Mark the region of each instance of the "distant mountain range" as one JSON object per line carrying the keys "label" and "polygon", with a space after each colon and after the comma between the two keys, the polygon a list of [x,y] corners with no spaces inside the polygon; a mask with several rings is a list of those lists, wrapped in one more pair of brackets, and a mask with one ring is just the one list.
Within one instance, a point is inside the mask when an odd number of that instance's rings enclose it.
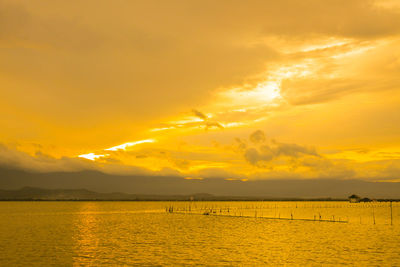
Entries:
{"label": "distant mountain range", "polygon": [[18,190],[0,190],[0,200],[52,200],[70,200],[74,201],[83,200],[105,200],[109,201],[116,200],[124,200],[128,201],[141,200],[139,201],[151,200],[155,201],[162,200],[223,200],[227,199],[238,200],[247,200],[247,198],[241,197],[218,197],[208,194],[178,195],[144,195],[121,193],[100,193],[83,189],[48,189],[29,187],[24,187]]}
{"label": "distant mountain range", "polygon": [[229,180],[218,178],[208,178],[201,180],[189,180],[179,177],[149,176],[113,175],[95,171],[34,173],[15,169],[0,168],[0,199],[9,198],[19,199],[26,198],[61,199],[107,199],[111,200],[118,199],[161,199],[184,199],[201,196],[205,199],[271,199],[294,198],[337,198],[346,199],[349,195],[354,194],[371,198],[385,198],[400,199],[400,183],[382,182],[372,182],[357,180],[332,180],[324,179],[302,180],[257,180],[251,181]]}

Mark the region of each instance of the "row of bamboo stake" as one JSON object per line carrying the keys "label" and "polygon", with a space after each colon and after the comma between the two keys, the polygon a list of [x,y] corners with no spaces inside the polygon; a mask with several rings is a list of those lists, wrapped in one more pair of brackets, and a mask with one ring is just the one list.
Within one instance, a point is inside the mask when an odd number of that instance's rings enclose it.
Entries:
{"label": "row of bamboo stake", "polygon": [[[347,220],[343,220],[340,216],[337,220],[334,215],[328,219],[323,219],[319,212],[318,215],[314,215],[313,219],[307,218],[294,218],[293,212],[291,212],[290,217],[281,217],[279,212],[278,217],[264,216],[261,211],[261,216],[254,207],[250,208],[246,207],[247,208],[217,208],[213,207],[211,208],[207,207],[198,209],[193,209],[191,205],[188,207],[179,207],[170,206],[166,207],[166,212],[171,213],[179,214],[202,215],[220,216],[229,217],[245,217],[249,218],[252,217],[265,219],[286,220],[309,221],[327,222],[344,223],[350,222],[347,216]],[[393,206],[391,201],[390,204],[390,225],[393,225]],[[254,215],[244,214],[242,210],[251,210],[254,209]],[[373,224],[376,225],[375,211],[373,207],[372,210]],[[360,217],[360,225],[362,222],[361,215]],[[260,210],[263,210],[261,208],[257,208]],[[296,206],[297,209],[297,203]]]}

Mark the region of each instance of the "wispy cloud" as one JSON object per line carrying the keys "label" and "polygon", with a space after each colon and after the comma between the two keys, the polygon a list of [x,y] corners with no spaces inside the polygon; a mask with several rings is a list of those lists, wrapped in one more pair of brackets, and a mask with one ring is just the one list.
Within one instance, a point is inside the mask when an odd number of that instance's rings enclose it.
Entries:
{"label": "wispy cloud", "polygon": [[110,148],[106,148],[105,150],[110,151],[125,150],[130,147],[135,146],[139,144],[148,143],[153,143],[156,141],[153,139],[145,139],[147,140],[142,140],[133,142],[129,142],[116,146]]}

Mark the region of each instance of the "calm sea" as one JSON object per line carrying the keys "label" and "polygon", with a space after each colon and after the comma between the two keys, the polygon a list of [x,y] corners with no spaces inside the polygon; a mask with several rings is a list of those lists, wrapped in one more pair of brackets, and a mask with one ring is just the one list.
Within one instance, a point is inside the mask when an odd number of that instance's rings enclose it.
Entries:
{"label": "calm sea", "polygon": [[[394,202],[391,212],[389,203],[378,203],[352,204],[345,202],[148,202],[0,202],[0,266],[60,266],[83,265],[97,266],[102,265],[172,266],[189,265],[223,266],[298,265],[315,265],[400,266],[400,205]],[[174,213],[165,212],[173,206]]]}

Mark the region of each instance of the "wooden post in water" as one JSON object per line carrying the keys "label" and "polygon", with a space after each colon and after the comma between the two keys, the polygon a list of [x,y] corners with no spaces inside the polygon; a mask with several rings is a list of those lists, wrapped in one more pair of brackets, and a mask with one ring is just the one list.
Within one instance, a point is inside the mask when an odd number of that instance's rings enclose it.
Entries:
{"label": "wooden post in water", "polygon": [[374,211],[374,207],[373,209],[373,218],[374,226],[376,224]]}

